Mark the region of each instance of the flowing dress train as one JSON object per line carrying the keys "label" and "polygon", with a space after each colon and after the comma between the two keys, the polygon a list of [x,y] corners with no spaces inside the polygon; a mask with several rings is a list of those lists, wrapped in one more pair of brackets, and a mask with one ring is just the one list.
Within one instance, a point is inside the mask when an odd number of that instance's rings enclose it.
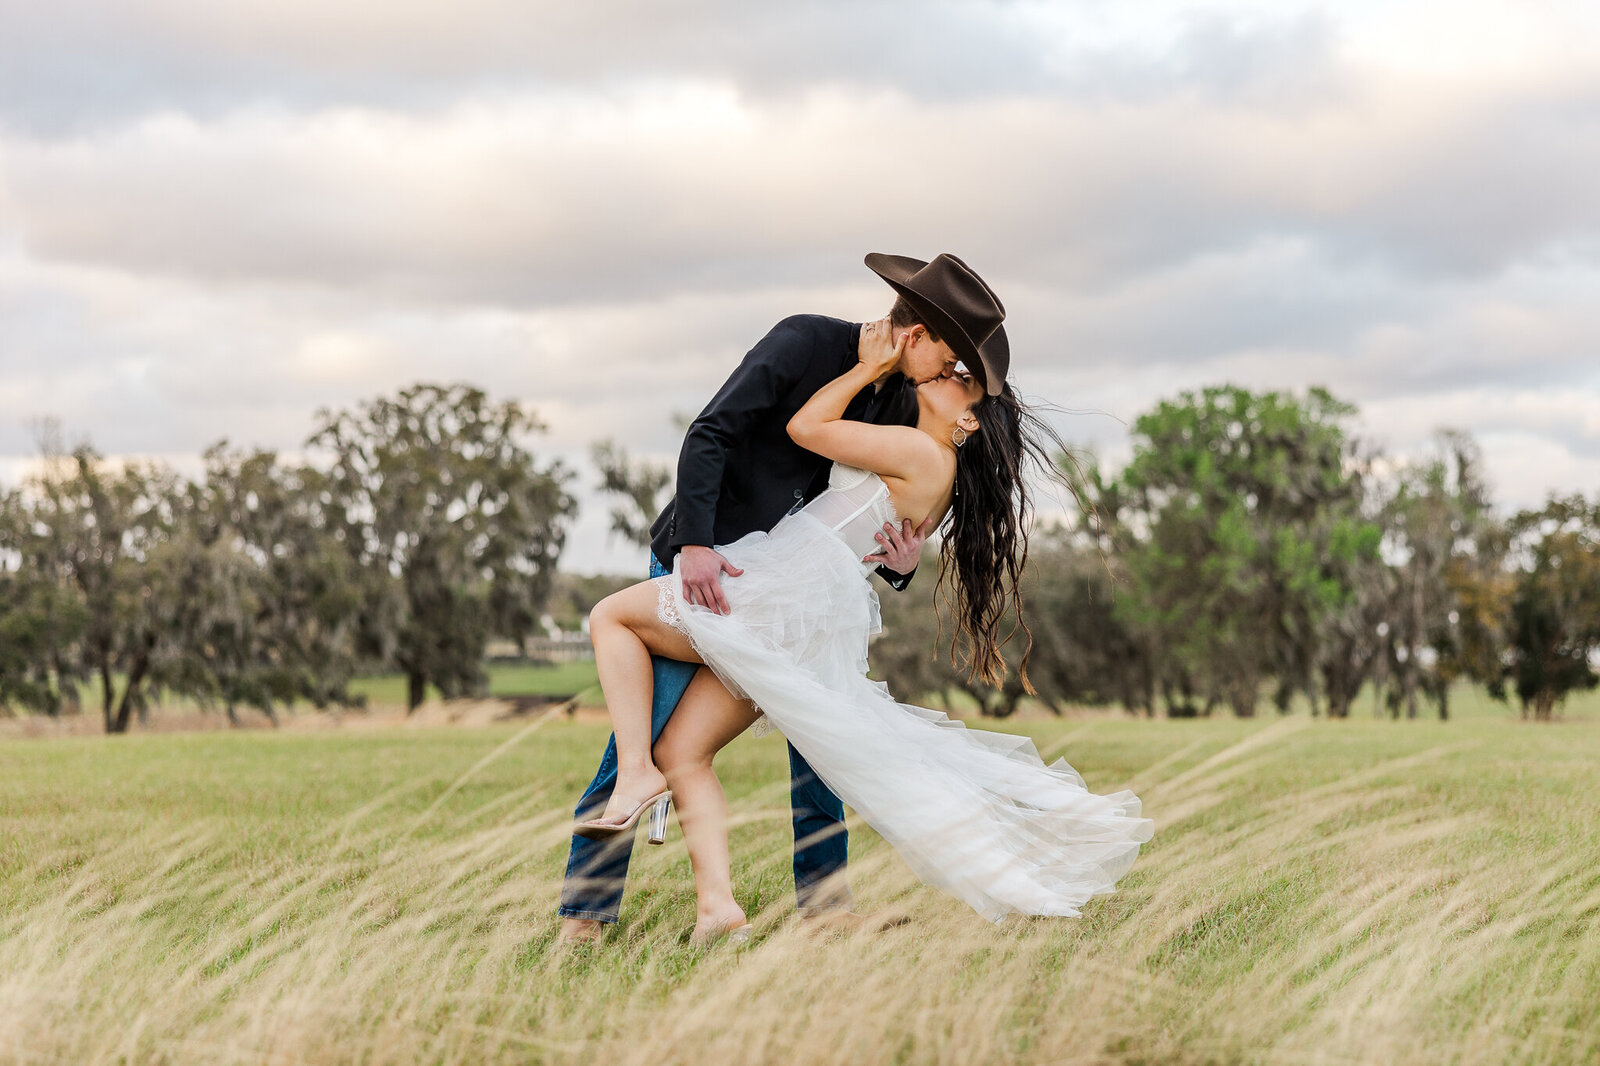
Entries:
{"label": "flowing dress train", "polygon": [[896,702],[883,684],[867,678],[867,644],[880,625],[877,597],[860,557],[878,548],[873,536],[887,522],[898,522],[885,482],[872,473],[835,463],[827,490],[766,533],[753,533],[717,550],[745,573],[722,583],[731,612],[723,616],[686,602],[677,573],[658,579],[660,616],[686,635],[702,659],[736,695],[748,697],[803,755],[821,779],[892,845],[921,879],[958,897],[993,922],[1011,914],[1073,916],[1092,895],[1110,893],[1152,834],[1153,822],[1142,817],[1140,800],[1128,790],[1097,796],[1063,759],[1045,765],[1030,738],[967,727],[939,711]]}

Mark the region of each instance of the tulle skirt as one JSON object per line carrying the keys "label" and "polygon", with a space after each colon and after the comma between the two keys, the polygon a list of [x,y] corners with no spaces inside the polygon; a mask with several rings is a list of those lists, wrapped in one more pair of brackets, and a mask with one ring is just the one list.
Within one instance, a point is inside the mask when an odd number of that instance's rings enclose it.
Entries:
{"label": "tulle skirt", "polygon": [[890,843],[922,880],[961,899],[993,922],[1012,914],[1074,916],[1092,895],[1110,893],[1152,835],[1153,823],[1142,817],[1139,798],[1127,790],[1097,796],[1063,759],[1045,765],[1030,738],[967,727],[939,711],[896,702],[885,686],[866,677],[868,639],[880,626],[877,598],[864,564],[834,531],[802,511],[787,516],[771,533],[754,533],[718,550],[745,573],[722,582],[732,612],[726,616],[686,603],[676,574],[659,579],[661,616],[687,635],[703,660],[735,694],[749,698],[809,762],[822,781]]}

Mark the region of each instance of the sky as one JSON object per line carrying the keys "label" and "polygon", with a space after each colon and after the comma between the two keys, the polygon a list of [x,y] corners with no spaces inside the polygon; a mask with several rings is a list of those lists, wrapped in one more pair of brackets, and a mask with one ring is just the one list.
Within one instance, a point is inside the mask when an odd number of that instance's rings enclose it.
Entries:
{"label": "sky", "polygon": [[531,407],[547,428],[530,447],[571,467],[582,508],[562,565],[577,572],[643,570],[643,552],[610,538],[588,447],[611,438],[641,457],[672,461],[682,428],[771,324],[798,311],[876,319],[892,295],[860,262],[865,252],[962,256],[1006,303],[1016,386],[1061,408],[1057,428],[1112,467],[1128,456],[1128,426],[1163,397],[1212,384],[1295,389],[1321,384],[1361,409],[1354,430],[1398,456],[1422,454],[1439,427],[1467,429],[1482,443],[1495,496],[1508,508],[1536,504],[1549,492],[1600,492],[1600,4],[1537,0],[1219,3],[851,0],[847,2],[392,0],[0,0],[0,485],[13,485],[33,462],[41,418],[108,455],[158,457],[189,471],[217,439],[299,455],[318,408],[341,407],[418,382],[468,382]]}

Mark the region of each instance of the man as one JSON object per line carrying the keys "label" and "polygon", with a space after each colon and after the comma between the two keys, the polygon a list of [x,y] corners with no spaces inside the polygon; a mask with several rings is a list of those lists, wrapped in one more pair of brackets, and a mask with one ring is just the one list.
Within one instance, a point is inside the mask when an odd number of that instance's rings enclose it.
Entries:
{"label": "man", "polygon": [[[858,394],[847,408],[846,418],[881,424],[915,425],[918,411],[914,386],[951,374],[959,359],[939,333],[980,329],[979,343],[998,329],[1005,311],[990,288],[959,259],[945,254],[928,263],[906,257],[871,254],[865,262],[899,294],[886,318],[863,325],[811,314],[784,319],[755,346],[689,428],[681,451],[675,495],[652,527],[651,577],[666,573],[663,563],[675,560],[689,601],[724,614],[729,610],[720,582],[740,575],[713,547],[768,528],[825,488],[830,463],[793,443],[785,429],[790,418],[816,391],[839,376],[873,345],[892,349],[902,333],[907,342],[898,370]],[[842,876],[848,855],[842,806],[791,745],[790,757],[796,892],[801,915],[811,917],[849,911],[850,897]],[[632,844],[632,832],[599,839],[574,835],[561,898],[563,940],[594,940],[605,924],[616,922]],[[897,591],[907,586],[932,520],[918,528],[886,526],[878,538],[883,549],[866,558]],[[656,658],[651,735],[658,736],[699,666]],[[579,821],[600,816],[617,779],[614,738],[575,813]]]}

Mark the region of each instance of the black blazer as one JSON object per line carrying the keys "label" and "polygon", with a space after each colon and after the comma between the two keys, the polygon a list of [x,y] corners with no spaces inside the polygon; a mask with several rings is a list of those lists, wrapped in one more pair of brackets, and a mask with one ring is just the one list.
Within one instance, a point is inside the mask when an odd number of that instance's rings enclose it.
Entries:
{"label": "black blazer", "polygon": [[[680,455],[675,493],[652,527],[652,551],[665,566],[674,566],[676,553],[684,545],[722,546],[756,530],[768,531],[790,510],[825,489],[830,461],[795,444],[787,434],[787,423],[807,399],[855,364],[861,325],[818,315],[800,315],[781,320],[750,352],[688,429]],[[849,403],[844,417],[877,424],[914,425],[919,414],[913,385],[897,373],[880,388],[864,388]],[[910,576],[879,570],[896,588],[902,588]]]}

